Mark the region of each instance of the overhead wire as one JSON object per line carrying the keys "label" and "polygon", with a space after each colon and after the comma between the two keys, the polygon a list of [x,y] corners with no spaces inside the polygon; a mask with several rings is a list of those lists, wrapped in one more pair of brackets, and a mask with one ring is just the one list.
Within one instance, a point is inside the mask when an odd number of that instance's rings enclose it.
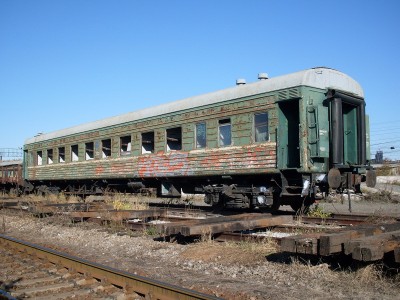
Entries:
{"label": "overhead wire", "polygon": [[400,140],[393,140],[391,141],[387,141],[376,143],[371,143],[370,146],[373,146],[387,144],[394,144],[398,142],[400,142]]}
{"label": "overhead wire", "polygon": [[379,151],[383,152],[384,157],[394,160],[399,160],[400,158],[400,120],[386,120],[382,121],[374,122],[370,120],[370,141],[371,157],[375,157],[375,152]]}
{"label": "overhead wire", "polygon": [[383,121],[376,122],[374,121],[370,121],[370,124],[374,125],[381,124],[398,123],[396,122],[400,123],[400,118],[399,120],[395,120]]}

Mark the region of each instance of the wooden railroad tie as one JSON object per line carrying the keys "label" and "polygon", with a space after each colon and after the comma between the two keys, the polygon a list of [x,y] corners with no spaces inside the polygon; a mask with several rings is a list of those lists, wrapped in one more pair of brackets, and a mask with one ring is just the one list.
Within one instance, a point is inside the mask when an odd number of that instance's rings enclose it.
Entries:
{"label": "wooden railroad tie", "polygon": [[303,254],[311,254],[324,256],[328,256],[334,254],[343,253],[347,255],[351,255],[353,259],[361,261],[375,261],[383,258],[386,253],[394,252],[395,262],[400,262],[400,222],[395,223],[372,225],[361,225],[334,231],[333,230],[322,233],[312,233],[293,236],[283,238],[281,242],[281,251]]}
{"label": "wooden railroad tie", "polygon": [[137,211],[131,210],[112,210],[80,212],[79,211],[75,212],[69,212],[68,215],[73,218],[87,218],[94,219],[98,218],[104,221],[120,221],[132,219],[145,218],[158,218],[167,216],[167,211],[162,209],[149,209],[147,210],[135,210]]}
{"label": "wooden railroad tie", "polygon": [[293,218],[292,216],[273,216],[269,214],[265,214],[249,213],[251,214],[246,214],[198,220],[194,220],[163,225],[163,231],[166,235],[181,234],[185,236],[193,236],[205,234],[213,234],[225,232],[248,230],[258,228],[262,228],[279,225],[292,222]]}

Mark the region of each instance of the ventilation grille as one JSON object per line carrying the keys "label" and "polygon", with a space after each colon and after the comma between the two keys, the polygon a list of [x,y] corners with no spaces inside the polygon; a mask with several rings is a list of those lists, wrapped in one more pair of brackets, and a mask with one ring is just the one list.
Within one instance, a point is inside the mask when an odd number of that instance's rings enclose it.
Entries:
{"label": "ventilation grille", "polygon": [[288,99],[298,98],[300,97],[299,90],[297,89],[291,89],[287,90],[283,90],[278,92],[278,96],[279,100]]}
{"label": "ventilation grille", "polygon": [[301,95],[299,95],[299,91],[296,89],[290,89],[289,92],[289,98],[297,98]]}

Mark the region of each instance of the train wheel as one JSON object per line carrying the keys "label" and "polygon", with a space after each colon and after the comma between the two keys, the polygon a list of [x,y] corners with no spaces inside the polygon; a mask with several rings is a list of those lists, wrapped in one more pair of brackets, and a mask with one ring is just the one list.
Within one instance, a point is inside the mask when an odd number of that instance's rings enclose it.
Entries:
{"label": "train wheel", "polygon": [[281,204],[280,191],[278,192],[274,192],[273,195],[273,203],[271,207],[270,206],[270,211],[272,212],[276,212],[279,208]]}

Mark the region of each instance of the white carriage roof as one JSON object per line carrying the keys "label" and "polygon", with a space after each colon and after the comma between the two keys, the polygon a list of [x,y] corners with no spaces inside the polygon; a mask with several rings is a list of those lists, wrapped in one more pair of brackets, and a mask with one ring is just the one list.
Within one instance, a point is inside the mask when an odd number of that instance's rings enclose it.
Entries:
{"label": "white carriage roof", "polygon": [[22,160],[8,160],[6,161],[0,161],[0,167],[15,165],[20,165],[22,164]]}
{"label": "white carriage roof", "polygon": [[170,113],[194,108],[253,95],[298,86],[307,86],[324,89],[331,88],[349,92],[361,97],[364,96],[362,88],[354,79],[343,73],[333,69],[322,67],[318,67],[290,74],[259,81],[222,90],[156,106],[137,111],[100,120],[40,135],[27,139],[25,144],[30,144],[89,131],[110,126],[126,123],[132,121],[158,116]]}

